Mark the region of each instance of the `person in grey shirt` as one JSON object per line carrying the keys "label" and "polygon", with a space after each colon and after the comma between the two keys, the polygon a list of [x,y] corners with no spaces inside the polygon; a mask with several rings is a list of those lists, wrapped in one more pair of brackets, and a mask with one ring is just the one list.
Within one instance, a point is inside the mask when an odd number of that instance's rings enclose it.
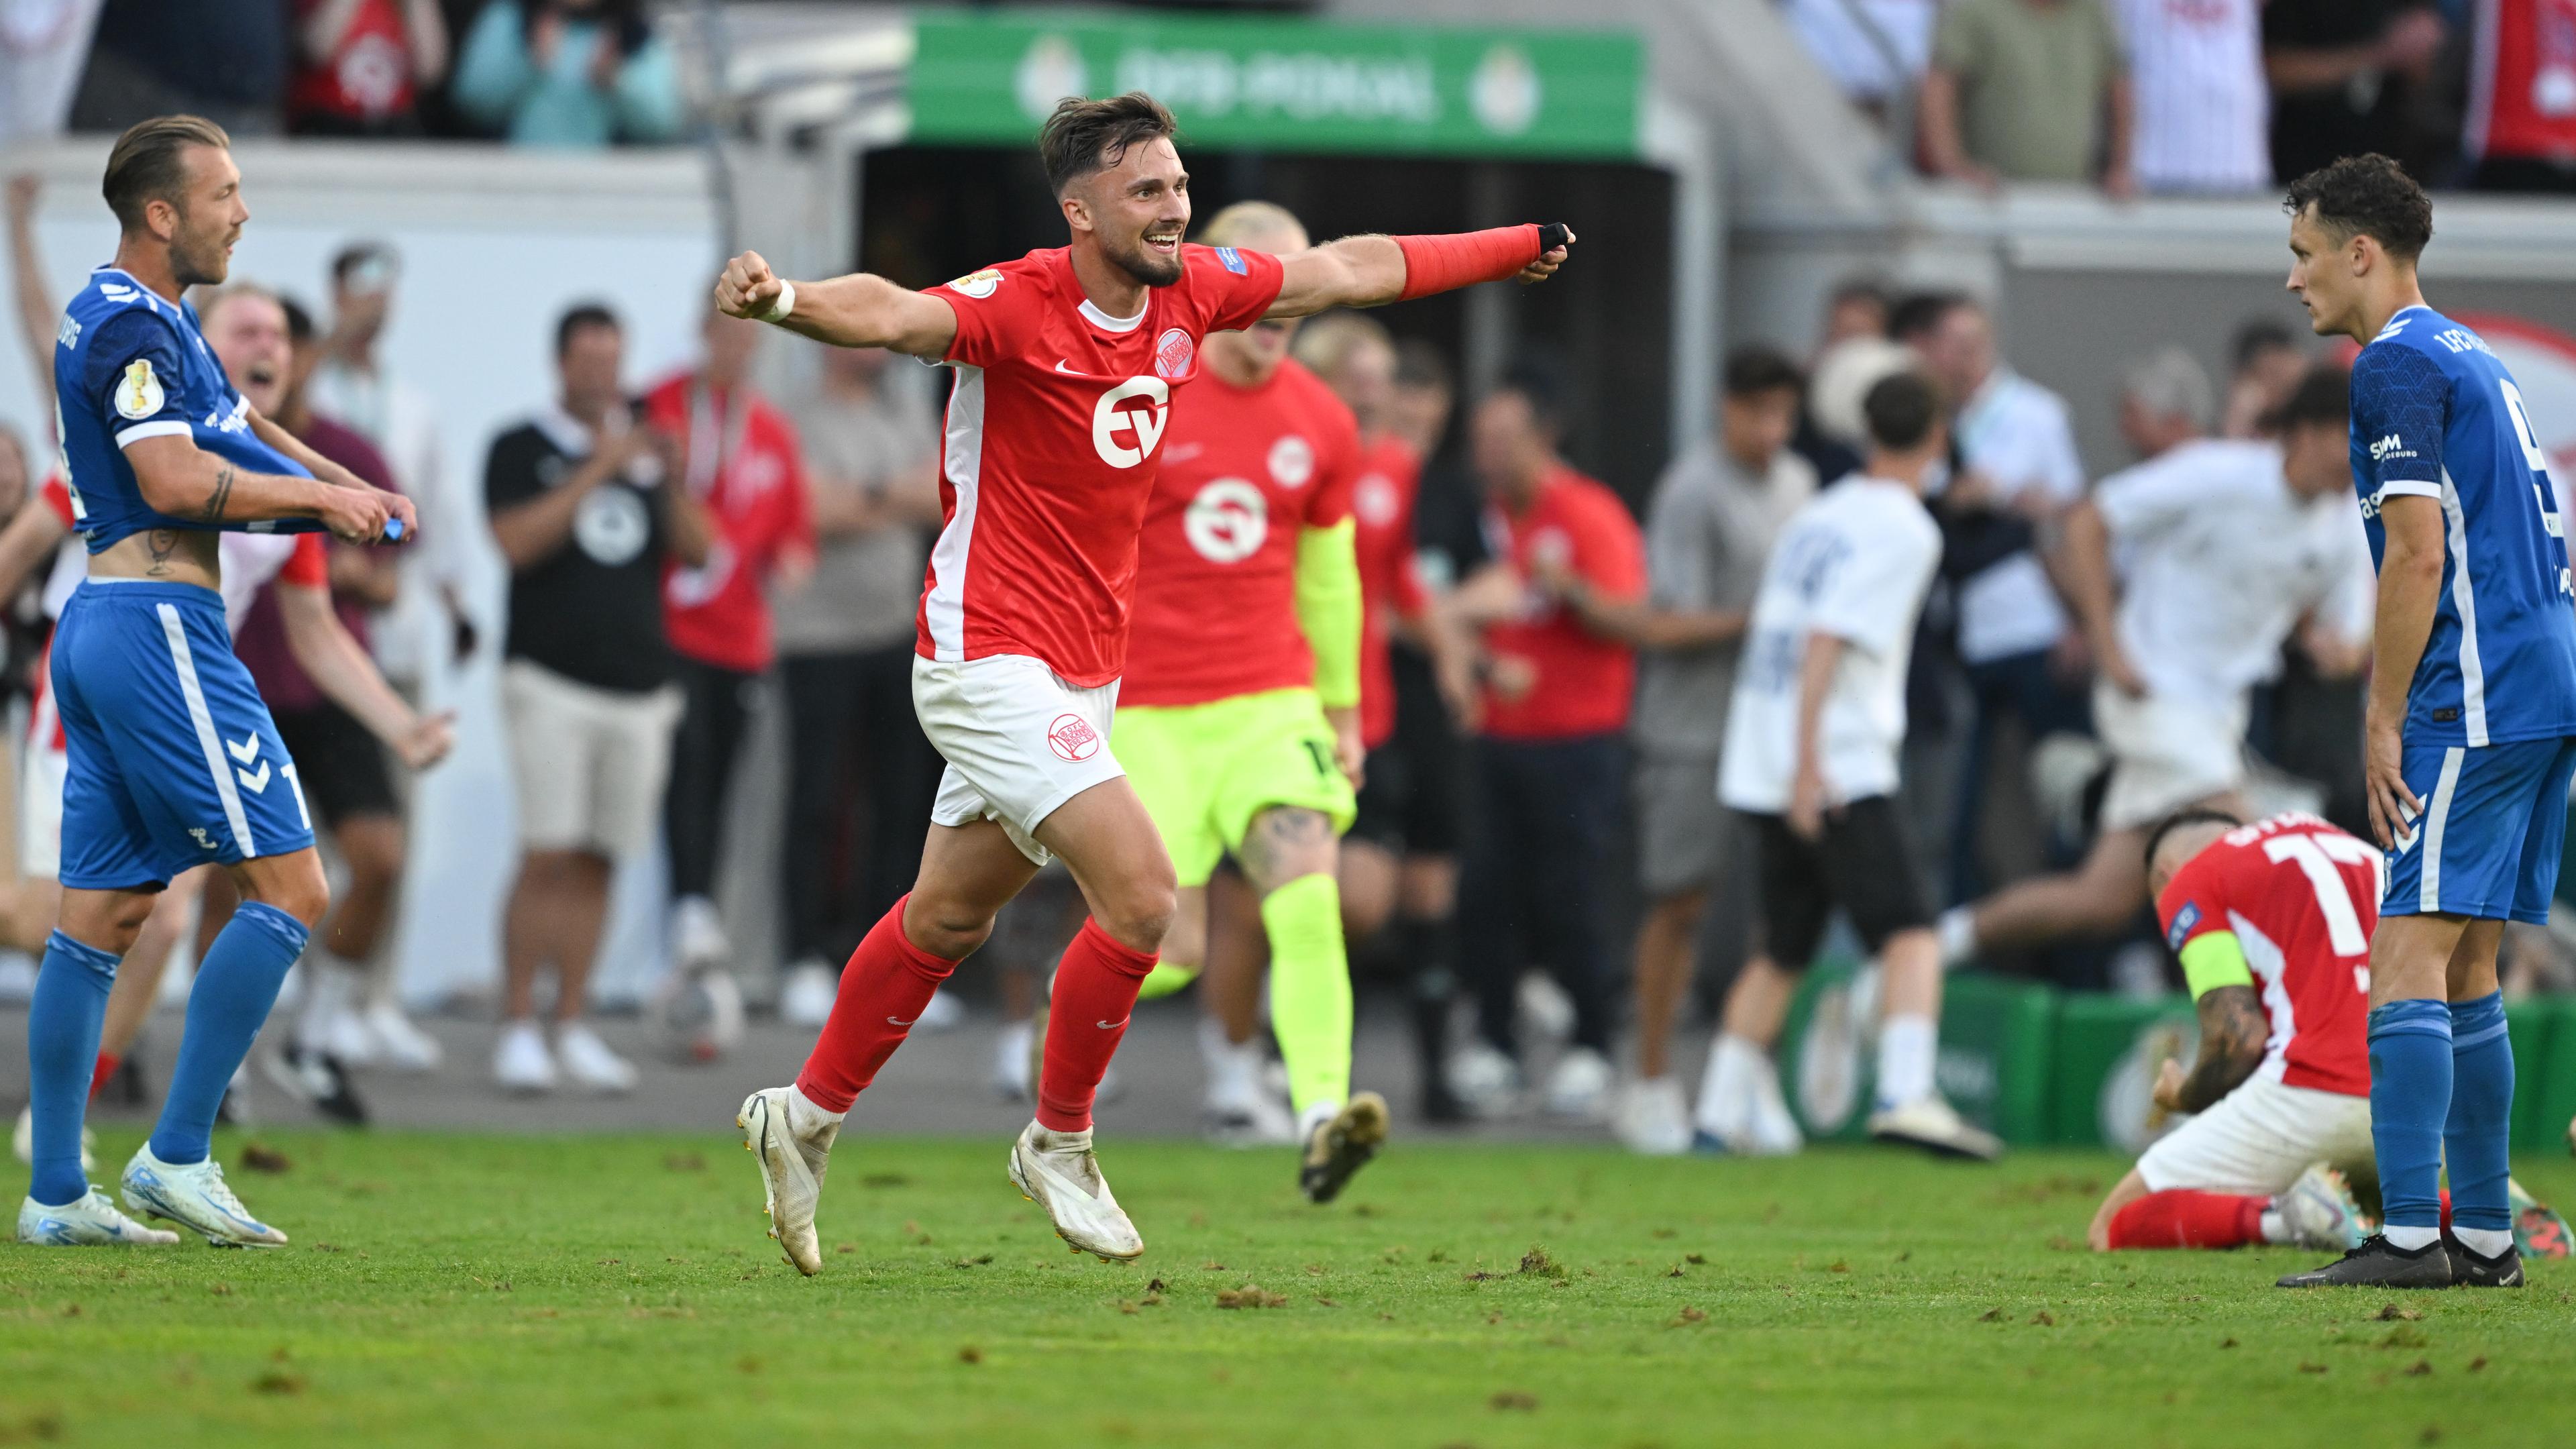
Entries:
{"label": "person in grey shirt", "polygon": [[1773,542],[1785,521],[1817,491],[1815,470],[1787,447],[1798,418],[1804,379],[1793,361],[1774,348],[1755,346],[1734,353],[1725,364],[1718,436],[1673,461],[1658,484],[1646,523],[1649,593],[1641,604],[1611,605],[1576,590],[1569,598],[1588,624],[1640,649],[1638,696],[1630,730],[1637,757],[1634,781],[1641,887],[1650,902],[1634,950],[1639,1076],[1621,1100],[1615,1123],[1622,1141],[1640,1152],[1679,1153],[1691,1146],[1691,1116],[1681,1086],[1670,1070],[1669,1045],[1675,1017],[1692,979],[1698,927],[1731,830],[1716,796],[1716,776],[1742,634]]}
{"label": "person in grey shirt", "polygon": [[794,1024],[819,1027],[832,1008],[839,969],[866,926],[897,900],[917,869],[922,840],[917,823],[929,811],[939,764],[914,717],[910,687],[916,610],[923,584],[928,531],[940,523],[937,421],[926,400],[886,375],[891,355],[879,349],[823,348],[820,389],[791,408],[805,451],[819,555],[810,579],[774,603],[790,729],[790,772],[783,865],[789,969],[781,997],[781,1015]]}

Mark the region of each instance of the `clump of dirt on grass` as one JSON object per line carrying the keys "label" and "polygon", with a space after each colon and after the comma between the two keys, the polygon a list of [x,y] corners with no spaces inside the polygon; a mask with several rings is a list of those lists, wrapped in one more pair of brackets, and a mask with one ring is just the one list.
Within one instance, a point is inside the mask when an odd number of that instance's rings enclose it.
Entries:
{"label": "clump of dirt on grass", "polygon": [[254,1141],[244,1144],[240,1152],[240,1162],[249,1170],[272,1174],[282,1174],[291,1170],[292,1162],[282,1151],[263,1143]]}
{"label": "clump of dirt on grass", "polygon": [[1567,1277],[1567,1270],[1553,1259],[1543,1246],[1533,1245],[1520,1259],[1517,1270],[1518,1274],[1554,1279],[1563,1279]]}
{"label": "clump of dirt on grass", "polygon": [[1216,1306],[1221,1309],[1269,1309],[1284,1308],[1289,1300],[1284,1294],[1271,1293],[1249,1282],[1236,1289],[1219,1291],[1215,1297]]}
{"label": "clump of dirt on grass", "polygon": [[1535,1411],[1540,1403],[1534,1395],[1517,1391],[1505,1391],[1493,1394],[1489,1401],[1490,1407],[1497,1411]]}

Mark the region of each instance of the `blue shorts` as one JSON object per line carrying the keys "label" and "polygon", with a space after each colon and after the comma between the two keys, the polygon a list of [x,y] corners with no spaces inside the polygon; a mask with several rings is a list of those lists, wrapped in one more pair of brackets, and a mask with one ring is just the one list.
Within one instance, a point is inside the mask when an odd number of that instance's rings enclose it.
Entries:
{"label": "blue shorts", "polygon": [[2424,804],[2411,829],[2389,853],[2382,915],[2447,914],[2479,919],[2545,922],[2556,883],[2567,829],[2569,785],[2576,772],[2576,738],[2552,738],[2483,746],[2405,745],[2401,757],[2402,778]]}
{"label": "blue shorts", "polygon": [[60,881],[68,889],[144,889],[157,887],[194,865],[294,853],[315,840],[294,766],[247,670],[233,654],[221,598],[213,590],[186,584],[115,580],[84,582],[64,607],[49,658],[53,689],[67,744]]}

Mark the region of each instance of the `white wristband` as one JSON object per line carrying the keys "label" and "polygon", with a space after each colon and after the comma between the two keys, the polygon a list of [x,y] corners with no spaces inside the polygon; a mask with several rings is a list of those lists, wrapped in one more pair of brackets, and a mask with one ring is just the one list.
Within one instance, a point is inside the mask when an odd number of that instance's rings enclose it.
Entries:
{"label": "white wristband", "polygon": [[796,298],[795,288],[792,283],[781,279],[779,294],[767,308],[752,315],[752,320],[774,324],[783,323],[794,309]]}

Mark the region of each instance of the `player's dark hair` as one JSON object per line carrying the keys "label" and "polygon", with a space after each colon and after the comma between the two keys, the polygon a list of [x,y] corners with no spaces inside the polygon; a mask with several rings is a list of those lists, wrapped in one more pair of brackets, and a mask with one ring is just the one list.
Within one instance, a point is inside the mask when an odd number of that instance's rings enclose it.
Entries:
{"label": "player's dark hair", "polygon": [[1725,395],[1734,398],[1745,398],[1782,390],[1804,392],[1805,377],[1795,362],[1780,349],[1764,344],[1755,344],[1735,350],[1725,360],[1722,385]]}
{"label": "player's dark hair", "polygon": [[1399,386],[1418,388],[1436,388],[1455,394],[1455,373],[1446,355],[1436,344],[1418,336],[1397,340],[1395,379]]}
{"label": "player's dark hair", "polygon": [[345,285],[351,273],[366,265],[379,262],[398,264],[398,254],[389,243],[367,240],[345,245],[333,258],[328,272],[335,285]]}
{"label": "player's dark hair", "polygon": [[1896,341],[1909,342],[1934,330],[1954,308],[1973,304],[1965,294],[1952,291],[1929,291],[1909,294],[1900,298],[1891,306],[1888,316],[1888,336]]}
{"label": "player's dark hair", "polygon": [[1177,125],[1168,109],[1143,91],[1132,91],[1119,96],[1097,100],[1069,97],[1059,101],[1040,129],[1039,150],[1051,189],[1060,197],[1078,179],[1119,164],[1130,147],[1176,135]]}
{"label": "player's dark hair", "polygon": [[2271,318],[2255,318],[2247,321],[2238,327],[2231,340],[2230,353],[2231,367],[2240,373],[2266,352],[2282,349],[2298,350],[2300,345],[2286,324]]}
{"label": "player's dark hair", "polygon": [[556,355],[559,360],[567,353],[571,342],[576,333],[587,328],[600,327],[622,332],[622,324],[616,313],[603,302],[583,302],[570,307],[561,316],[556,327]]}
{"label": "player's dark hair", "polygon": [[2274,413],[2263,422],[2267,431],[2279,432],[2295,425],[2324,426],[2340,431],[2349,426],[2349,371],[2340,365],[2325,362],[2310,369]]}
{"label": "player's dark hair", "polygon": [[292,346],[302,346],[313,339],[316,329],[311,312],[294,298],[281,293],[275,295],[285,318],[287,336]]}
{"label": "player's dark hair", "polygon": [[146,204],[157,199],[177,204],[186,179],[182,157],[188,148],[201,145],[229,150],[229,135],[217,124],[202,117],[182,114],[153,117],[130,126],[112,147],[102,182],[102,195],[127,232],[143,228]]}
{"label": "player's dark hair", "polygon": [[2146,838],[2141,863],[2151,872],[2158,851],[2164,840],[2177,830],[2200,824],[2218,824],[2234,829],[2246,823],[2232,812],[2209,806],[2193,806],[2184,808],[2162,818],[2150,830]]}
{"label": "player's dark hair", "polygon": [[2319,223],[2343,238],[2367,234],[2392,256],[2410,263],[2420,256],[2434,233],[2430,197],[2394,160],[2377,152],[2354,157],[2345,157],[2293,180],[2284,199],[2284,209],[2295,218],[2313,206]]}
{"label": "player's dark hair", "polygon": [[1922,447],[1941,418],[1943,407],[1940,390],[1926,375],[1910,369],[1891,374],[1873,385],[1864,397],[1862,409],[1870,441],[1880,449],[1896,454]]}
{"label": "player's dark hair", "polygon": [[1564,367],[1548,354],[1532,353],[1517,357],[1505,370],[1488,395],[1517,394],[1525,400],[1538,427],[1553,439],[1563,438],[1570,384]]}

